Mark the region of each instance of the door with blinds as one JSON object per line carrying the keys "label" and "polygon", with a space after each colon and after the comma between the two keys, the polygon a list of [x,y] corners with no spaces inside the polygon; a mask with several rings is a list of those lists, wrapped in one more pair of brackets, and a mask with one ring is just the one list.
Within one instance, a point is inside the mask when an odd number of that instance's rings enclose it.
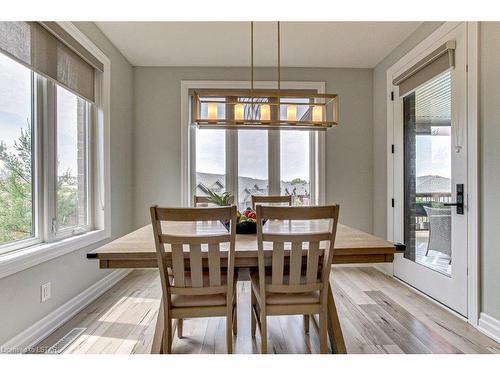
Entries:
{"label": "door with blinds", "polygon": [[467,316],[467,147],[466,58],[466,24],[461,24],[393,76],[394,100],[393,104],[395,153],[394,158],[394,187],[395,196],[394,219],[394,239],[406,243],[406,252],[395,260],[394,275],[414,287],[464,316]]}

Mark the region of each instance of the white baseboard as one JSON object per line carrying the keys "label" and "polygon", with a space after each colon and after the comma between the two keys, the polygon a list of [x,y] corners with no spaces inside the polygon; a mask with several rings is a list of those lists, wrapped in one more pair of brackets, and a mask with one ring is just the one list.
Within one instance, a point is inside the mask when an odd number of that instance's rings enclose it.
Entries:
{"label": "white baseboard", "polygon": [[478,325],[478,330],[485,334],[499,343],[500,343],[500,321],[484,313],[480,313]]}
{"label": "white baseboard", "polygon": [[55,310],[50,313],[40,320],[0,346],[0,353],[22,353],[27,351],[49,335],[69,320],[84,308],[126,276],[131,270],[116,270],[100,280]]}

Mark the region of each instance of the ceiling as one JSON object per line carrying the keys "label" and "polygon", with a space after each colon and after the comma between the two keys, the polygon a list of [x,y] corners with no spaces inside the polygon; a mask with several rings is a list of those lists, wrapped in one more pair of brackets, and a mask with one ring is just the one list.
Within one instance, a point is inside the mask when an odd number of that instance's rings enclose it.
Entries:
{"label": "ceiling", "polygon": [[[97,22],[96,24],[133,66],[250,66],[250,22]],[[281,66],[300,67],[339,67],[372,68],[386,56],[413,32],[422,23],[418,22],[283,22],[281,26]],[[277,66],[277,25],[272,22],[255,22],[254,27],[254,60],[256,66]]]}

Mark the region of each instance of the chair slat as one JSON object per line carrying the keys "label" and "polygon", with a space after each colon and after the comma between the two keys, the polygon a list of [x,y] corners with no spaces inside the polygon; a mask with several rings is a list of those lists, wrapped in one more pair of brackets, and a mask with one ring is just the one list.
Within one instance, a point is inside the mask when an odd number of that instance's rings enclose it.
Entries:
{"label": "chair slat", "polygon": [[302,259],[302,242],[292,242],[290,257],[289,278],[289,285],[295,285],[300,284],[301,275]]}
{"label": "chair slat", "polygon": [[284,260],[284,242],[273,242],[272,265],[272,285],[279,285],[283,284]]}
{"label": "chair slat", "polygon": [[208,252],[209,274],[209,283],[210,287],[221,286],[221,276],[220,253],[220,249],[219,244],[208,244]]}
{"label": "chair slat", "polygon": [[203,274],[202,263],[201,244],[190,244],[190,265],[191,283],[192,283],[191,287],[198,288],[203,287]]}
{"label": "chair slat", "polygon": [[174,285],[177,287],[185,287],[185,268],[184,261],[183,244],[171,244],[172,258],[172,269],[174,277]]}
{"label": "chair slat", "polygon": [[318,276],[318,271],[320,251],[319,248],[320,243],[318,241],[314,241],[309,243],[309,247],[307,260],[306,279],[306,283],[308,284],[317,282]]}

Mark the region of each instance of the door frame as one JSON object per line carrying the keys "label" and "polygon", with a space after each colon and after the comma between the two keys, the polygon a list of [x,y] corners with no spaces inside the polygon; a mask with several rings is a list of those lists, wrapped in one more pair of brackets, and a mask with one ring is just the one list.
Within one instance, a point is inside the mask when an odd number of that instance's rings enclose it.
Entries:
{"label": "door frame", "polygon": [[[478,22],[465,22],[467,36],[467,76],[466,81],[467,89],[467,145],[468,149],[467,162],[467,187],[468,191],[466,202],[468,211],[467,230],[468,239],[467,274],[467,320],[474,328],[478,326],[480,306],[479,279],[480,275],[478,253],[479,246],[478,229],[478,212],[479,208],[478,189]],[[392,82],[397,73],[417,57],[433,46],[436,42],[461,24],[463,22],[446,22],[405,55],[387,70],[386,78],[387,100],[387,215],[387,240],[394,240],[395,224],[395,207],[392,207],[392,201],[396,194],[394,187],[395,170],[394,166],[397,161],[392,150],[394,144],[395,118],[395,111],[400,109],[393,105],[397,102],[391,99],[391,94],[394,90]]]}

